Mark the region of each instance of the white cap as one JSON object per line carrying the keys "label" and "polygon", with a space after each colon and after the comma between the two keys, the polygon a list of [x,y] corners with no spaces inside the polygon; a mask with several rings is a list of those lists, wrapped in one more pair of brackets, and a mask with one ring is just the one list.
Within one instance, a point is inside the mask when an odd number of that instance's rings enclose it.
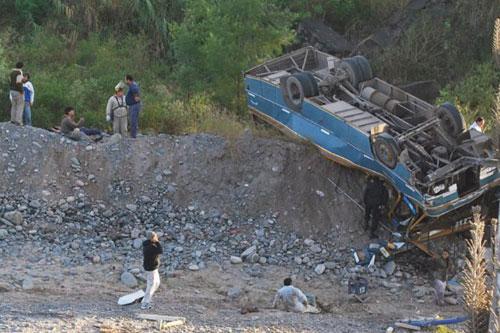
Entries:
{"label": "white cap", "polygon": [[115,86],[115,89],[114,87],[115,91],[119,91],[117,90],[123,89],[125,88],[125,84],[121,81]]}

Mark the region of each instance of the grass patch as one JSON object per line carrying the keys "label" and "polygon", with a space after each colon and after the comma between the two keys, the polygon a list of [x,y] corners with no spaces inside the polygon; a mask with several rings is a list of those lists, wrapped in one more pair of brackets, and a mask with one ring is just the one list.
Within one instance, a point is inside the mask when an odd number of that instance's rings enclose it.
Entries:
{"label": "grass patch", "polygon": [[481,116],[486,119],[486,130],[488,131],[493,128],[498,120],[498,115],[495,111],[496,105],[496,94],[498,86],[500,83],[500,72],[496,71],[492,62],[485,62],[474,67],[472,71],[468,74],[464,80],[457,83],[448,85],[441,91],[441,95],[438,102],[450,101],[453,102],[464,116],[468,124],[472,123],[477,116]]}

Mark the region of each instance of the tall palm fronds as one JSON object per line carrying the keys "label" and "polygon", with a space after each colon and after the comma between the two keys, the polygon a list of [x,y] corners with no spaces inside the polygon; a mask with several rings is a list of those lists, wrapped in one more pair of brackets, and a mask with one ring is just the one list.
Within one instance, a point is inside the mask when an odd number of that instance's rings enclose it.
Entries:
{"label": "tall palm fronds", "polygon": [[119,7],[113,8],[113,7],[117,6],[117,2],[110,0],[52,0],[54,6],[57,12],[63,15],[72,22],[82,27],[82,33],[88,34],[88,33],[96,31],[101,27],[101,23],[106,23],[105,18],[100,14],[107,9],[115,9]]}
{"label": "tall palm fronds", "polygon": [[64,16],[69,22],[70,31],[64,31],[68,35],[76,33],[85,37],[90,33],[106,31],[122,35],[129,32],[142,32],[151,39],[151,44],[154,52],[157,56],[164,54],[168,47],[168,43],[170,38],[169,23],[175,22],[182,19],[183,13],[184,0],[51,0],[57,13]]}
{"label": "tall palm fronds", "polygon": [[493,251],[492,258],[495,275],[494,276],[493,284],[494,288],[490,312],[489,333],[500,333],[500,318],[498,313],[500,309],[499,302],[500,304],[500,296],[499,298],[500,287],[498,279],[500,268],[498,260],[497,260],[500,249],[499,245],[500,243],[500,238],[498,234],[498,220],[492,219],[491,223],[492,229],[492,236],[491,242]]}
{"label": "tall palm fronds", "polygon": [[464,306],[470,318],[467,324],[469,333],[482,333],[488,331],[490,302],[491,302],[491,294],[487,287],[486,282],[485,244],[483,240],[484,234],[484,223],[481,219],[479,205],[473,208],[473,228],[471,232],[471,238],[466,241],[468,250],[468,256],[465,261],[465,268],[463,284],[464,290]]}
{"label": "tall palm fronds", "polygon": [[492,47],[493,59],[497,68],[500,68],[500,17],[497,17],[495,21],[493,33],[492,43]]}

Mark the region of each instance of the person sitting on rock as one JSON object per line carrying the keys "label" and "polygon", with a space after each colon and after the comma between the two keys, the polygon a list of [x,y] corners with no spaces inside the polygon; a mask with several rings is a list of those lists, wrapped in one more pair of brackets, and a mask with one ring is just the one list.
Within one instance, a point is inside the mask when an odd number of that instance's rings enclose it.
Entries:
{"label": "person sitting on rock", "polygon": [[444,298],[448,280],[453,277],[454,266],[453,261],[450,257],[447,249],[444,249],[440,256],[433,256],[434,265],[433,276],[434,280],[433,284],[435,296],[435,300],[438,305],[444,305],[445,300]]}
{"label": "person sitting on rock", "polygon": [[302,313],[306,312],[308,306],[308,302],[306,297],[304,293],[299,289],[293,286],[292,285],[292,279],[288,277],[284,279],[284,286],[278,290],[274,298],[272,306],[273,308],[277,308],[280,303],[281,303],[285,311],[290,311],[295,312]]}
{"label": "person sitting on rock", "polygon": [[485,119],[480,116],[478,116],[469,128],[469,132],[471,130],[475,130],[478,132],[482,133],[484,129],[485,125]]}
{"label": "person sitting on rock", "polygon": [[122,86],[120,82],[115,88],[115,94],[109,98],[106,109],[106,119],[108,122],[112,121],[113,125],[113,134],[119,133],[123,137],[125,137],[127,133],[128,119],[128,109],[125,100],[124,91]]}
{"label": "person sitting on rock", "polygon": [[89,128],[82,127],[84,122],[84,118],[82,116],[78,122],[74,121],[76,116],[74,107],[69,106],[64,109],[64,116],[62,121],[60,130],[62,134],[69,138],[73,140],[78,141],[82,139],[82,133],[88,136],[97,136],[96,141],[102,139],[101,131],[97,129]]}
{"label": "person sitting on rock", "polygon": [[153,295],[160,286],[160,278],[158,270],[160,263],[160,255],[164,252],[161,245],[158,236],[155,232],[151,231],[147,233],[147,240],[143,242],[143,266],[146,272],[147,287],[145,293],[145,295],[142,301],[141,309],[152,309],[151,300]]}

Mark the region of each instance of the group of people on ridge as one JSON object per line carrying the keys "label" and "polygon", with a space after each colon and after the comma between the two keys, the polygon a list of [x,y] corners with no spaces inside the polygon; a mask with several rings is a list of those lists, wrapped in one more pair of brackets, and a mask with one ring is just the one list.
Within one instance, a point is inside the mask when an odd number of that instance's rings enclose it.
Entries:
{"label": "group of people on ridge", "polygon": [[22,69],[24,65],[22,62],[18,62],[10,74],[10,85],[9,83],[10,92],[9,96],[11,103],[11,122],[20,125],[24,124],[30,126],[32,125],[31,116],[31,108],[34,102],[35,93],[33,85],[30,80],[30,73],[23,73]]}
{"label": "group of people on ridge", "polygon": [[[128,123],[130,118],[130,137],[136,138],[139,125],[139,117],[142,107],[140,90],[139,86],[131,75],[125,75],[125,83],[121,82],[114,87],[115,93],[108,100],[106,108],[106,121],[112,122],[113,132],[126,136],[128,132]],[[11,122],[17,125],[32,125],[31,109],[34,103],[35,91],[29,73],[23,73],[24,63],[18,62],[10,74],[10,91],[9,96],[11,103]],[[77,122],[76,117],[76,111],[74,107],[69,106],[64,109],[64,116],[61,122],[60,131],[62,134],[73,140],[80,140],[83,134],[87,136],[94,136],[102,139],[102,131],[98,129],[84,127],[85,118],[81,117]],[[124,90],[128,85],[128,90],[126,96]]]}

